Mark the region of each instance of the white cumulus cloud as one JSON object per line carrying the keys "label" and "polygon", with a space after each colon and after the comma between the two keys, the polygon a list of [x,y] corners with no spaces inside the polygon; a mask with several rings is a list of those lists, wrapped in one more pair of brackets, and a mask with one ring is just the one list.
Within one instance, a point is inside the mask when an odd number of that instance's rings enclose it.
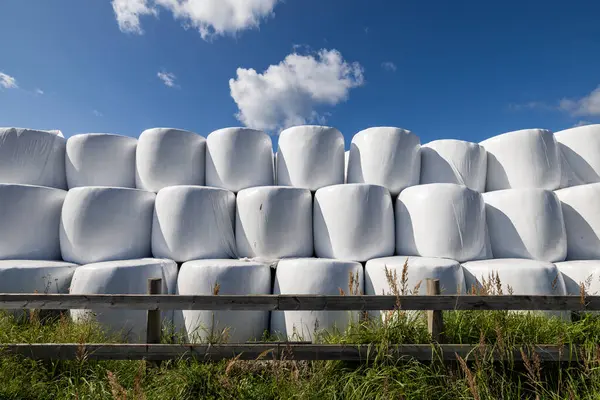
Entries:
{"label": "white cumulus cloud", "polygon": [[289,54],[283,61],[276,65],[271,65],[261,74],[253,69],[237,68],[237,78],[229,80],[230,92],[239,109],[236,118],[248,127],[271,131],[309,122],[325,123],[325,114],[316,111],[317,106],[333,106],[348,99],[350,89],[360,86],[364,83],[363,68],[358,62],[346,62],[339,51],[322,49],[316,54],[302,55],[295,53]]}
{"label": "white cumulus cloud", "polygon": [[559,104],[560,109],[569,113],[574,116],[600,116],[600,86],[599,86],[589,94],[579,99],[562,99]]}
{"label": "white cumulus cloud", "polygon": [[383,62],[381,65],[383,69],[394,72],[397,70],[397,66],[392,62],[388,61],[387,62]]}
{"label": "white cumulus cloud", "polygon": [[262,20],[272,15],[274,7],[279,0],[112,0],[113,8],[121,31],[139,34],[143,33],[140,22],[140,17],[148,15],[158,16],[159,6],[172,13],[174,18],[181,21],[184,27],[190,27],[198,30],[204,40],[213,36],[231,34],[247,29],[258,27]]}
{"label": "white cumulus cloud", "polygon": [[17,81],[14,77],[2,72],[0,72],[0,87],[7,89],[17,89],[18,87]]}
{"label": "white cumulus cloud", "polygon": [[176,86],[175,83],[176,77],[173,73],[167,72],[159,72],[158,71],[157,76],[165,85],[169,87],[173,87]]}

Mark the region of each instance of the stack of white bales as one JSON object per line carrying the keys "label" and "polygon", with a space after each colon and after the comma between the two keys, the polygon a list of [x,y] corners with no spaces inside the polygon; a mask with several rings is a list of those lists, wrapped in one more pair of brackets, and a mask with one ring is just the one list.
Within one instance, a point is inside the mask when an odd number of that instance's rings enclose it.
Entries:
{"label": "stack of white bales", "polygon": [[560,202],[553,192],[560,184],[560,162],[558,145],[551,131],[537,129],[528,129],[503,134],[481,142],[487,153],[487,168],[486,191],[483,195],[491,254],[494,259],[467,262],[463,264],[467,286],[481,288],[497,277],[502,284],[502,293],[537,295],[564,295],[566,291],[562,276],[553,262],[565,260],[567,241]]}
{"label": "stack of white bales", "polygon": [[59,227],[61,211],[66,194],[65,155],[65,139],[54,132],[15,128],[0,128],[0,293],[67,293],[76,264],[62,261],[59,240]]}

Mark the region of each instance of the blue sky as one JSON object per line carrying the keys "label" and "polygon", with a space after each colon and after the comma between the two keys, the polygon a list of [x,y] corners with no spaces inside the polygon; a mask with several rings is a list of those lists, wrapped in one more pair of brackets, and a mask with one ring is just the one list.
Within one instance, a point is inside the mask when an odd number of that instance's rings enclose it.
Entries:
{"label": "blue sky", "polygon": [[187,129],[206,135],[215,129],[245,124],[275,132],[293,122],[322,123],[338,128],[346,137],[347,146],[355,132],[373,126],[397,126],[412,130],[425,142],[445,137],[476,141],[507,131],[528,128],[546,128],[557,131],[582,123],[600,123],[600,10],[600,1],[490,1],[274,0],[35,0],[4,0],[0,5],[0,125],[62,130],[65,136],[88,132],[107,132],[137,136],[147,127],[166,126]]}

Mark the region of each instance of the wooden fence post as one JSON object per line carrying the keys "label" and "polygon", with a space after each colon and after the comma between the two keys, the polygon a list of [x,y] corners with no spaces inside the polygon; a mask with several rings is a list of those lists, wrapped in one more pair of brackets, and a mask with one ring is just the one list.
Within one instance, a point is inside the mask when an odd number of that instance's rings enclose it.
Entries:
{"label": "wooden fence post", "polygon": [[[443,330],[443,324],[442,311],[438,310],[427,310],[428,330],[431,335],[434,342],[441,343],[443,342],[443,338],[442,334]],[[438,279],[427,279],[427,295],[441,295],[440,284]]]}
{"label": "wooden fence post", "polygon": [[[161,320],[161,312],[159,308],[155,310],[147,310],[147,324],[146,343],[151,344],[157,344],[161,342],[161,333],[162,329]],[[148,279],[148,295],[154,295],[161,294],[162,290],[162,280],[159,278],[155,278],[151,279]]]}

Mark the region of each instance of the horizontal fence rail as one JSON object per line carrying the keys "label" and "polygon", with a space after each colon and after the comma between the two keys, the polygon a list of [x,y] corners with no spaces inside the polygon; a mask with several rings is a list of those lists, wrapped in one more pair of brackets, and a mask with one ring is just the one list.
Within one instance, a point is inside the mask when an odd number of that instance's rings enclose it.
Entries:
{"label": "horizontal fence rail", "polygon": [[447,295],[383,296],[379,295],[349,296],[297,295],[204,295],[200,296],[182,295],[85,295],[63,294],[0,294],[0,309],[120,309],[153,310],[262,310],[270,311],[279,310],[329,310],[333,311],[350,310],[393,310],[398,308],[406,310],[525,310],[570,311],[600,311],[600,296],[550,296],[504,295],[483,296],[475,295]]}
{"label": "horizontal fence rail", "polygon": [[215,361],[237,357],[240,360],[337,360],[366,362],[380,356],[404,357],[421,361],[456,361],[458,356],[466,360],[471,360],[475,357],[493,356],[496,361],[524,361],[523,353],[529,359],[536,353],[543,362],[555,362],[559,361],[570,362],[576,361],[582,354],[578,346],[538,345],[513,347],[503,352],[491,346],[462,344],[463,345],[449,344],[438,345],[424,344],[413,344],[391,345],[384,351],[368,344],[360,345],[275,343],[258,343],[254,344],[225,344],[211,345],[203,344],[187,345],[165,344],[0,344],[0,355],[17,355],[38,360],[50,360],[54,359],[69,360],[137,360],[160,361],[172,359],[189,359]]}

